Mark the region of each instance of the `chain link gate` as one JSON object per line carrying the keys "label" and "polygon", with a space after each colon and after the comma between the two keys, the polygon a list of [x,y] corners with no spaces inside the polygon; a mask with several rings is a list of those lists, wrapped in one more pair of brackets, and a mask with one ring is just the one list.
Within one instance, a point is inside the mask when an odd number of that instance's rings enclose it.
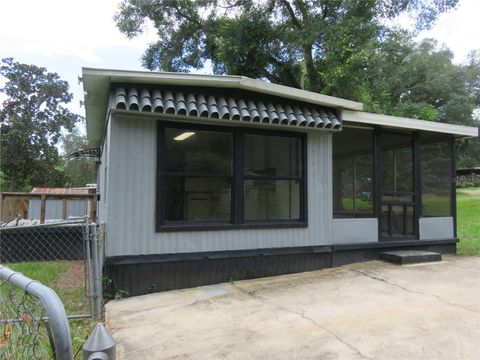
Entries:
{"label": "chain link gate", "polygon": [[[37,280],[52,288],[50,291],[61,299],[60,306],[64,302],[68,320],[93,318],[97,320],[101,319],[102,297],[102,282],[104,227],[91,224],[86,219],[81,221],[70,221],[55,225],[27,226],[0,229],[0,265],[3,272],[11,271],[17,278],[22,275],[15,272],[30,272],[29,289],[19,287],[3,276],[0,280],[0,359],[64,359],[55,356],[55,345],[53,341],[50,323],[50,315],[39,297],[32,296],[30,286],[42,286]],[[50,272],[60,274],[60,276],[49,276]]]}

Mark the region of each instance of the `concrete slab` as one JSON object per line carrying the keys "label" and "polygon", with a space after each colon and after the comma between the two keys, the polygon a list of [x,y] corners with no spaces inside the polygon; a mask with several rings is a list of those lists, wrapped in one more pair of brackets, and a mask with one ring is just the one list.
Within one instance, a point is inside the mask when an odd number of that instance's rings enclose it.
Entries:
{"label": "concrete slab", "polygon": [[435,252],[416,250],[398,250],[394,251],[388,251],[380,253],[379,259],[402,265],[429,262],[442,261],[442,254]]}
{"label": "concrete slab", "polygon": [[480,258],[445,256],[443,262],[399,266],[377,261],[306,273],[244,281],[161,293],[110,302],[106,305],[107,325],[117,343],[117,359],[449,359],[480,359]]}

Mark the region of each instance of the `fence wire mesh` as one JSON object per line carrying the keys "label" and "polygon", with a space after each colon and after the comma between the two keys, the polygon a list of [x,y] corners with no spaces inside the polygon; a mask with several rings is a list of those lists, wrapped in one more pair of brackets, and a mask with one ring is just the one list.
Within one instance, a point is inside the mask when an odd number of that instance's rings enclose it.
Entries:
{"label": "fence wire mesh", "polygon": [[[59,224],[54,224],[31,226],[5,227],[0,228],[0,264],[40,282],[55,291],[63,303],[70,322],[73,336],[73,346],[75,350],[81,349],[83,342],[95,323],[91,318],[100,319],[102,300],[102,277],[104,228],[90,223],[86,219],[81,221],[70,221]],[[50,359],[54,355],[50,346],[47,317],[39,300],[13,287],[4,281],[0,281],[0,359]]]}
{"label": "fence wire mesh", "polygon": [[0,331],[0,359],[16,360],[17,359],[53,359],[54,355],[51,337],[49,335],[49,330],[46,311],[43,305],[39,299],[16,287],[6,281],[0,280],[0,322],[1,326]]}
{"label": "fence wire mesh", "polygon": [[35,261],[81,260],[85,259],[85,220],[77,220],[75,221],[66,221],[60,224],[52,224],[32,226],[10,226],[0,228],[0,263],[13,263]]}
{"label": "fence wire mesh", "polygon": [[89,282],[88,270],[93,267],[88,266],[87,260],[92,260],[86,253],[89,225],[86,220],[65,221],[61,224],[50,224],[46,225],[2,227],[0,231],[0,263],[10,268],[34,279],[53,289],[64,302],[68,315],[75,316],[81,315],[88,317],[92,313],[91,300],[92,296],[90,292],[92,288]]}

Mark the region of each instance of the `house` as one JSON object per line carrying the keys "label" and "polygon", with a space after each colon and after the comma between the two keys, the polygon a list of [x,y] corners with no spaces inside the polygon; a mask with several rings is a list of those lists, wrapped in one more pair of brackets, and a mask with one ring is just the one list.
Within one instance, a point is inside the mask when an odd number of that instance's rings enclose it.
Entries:
{"label": "house", "polygon": [[237,76],[220,76],[109,70],[83,68],[88,137],[91,144],[101,149],[98,179],[100,198],[97,218],[106,226],[105,266],[114,291],[122,289],[131,295],[242,279],[313,270],[374,258],[387,249],[418,249],[452,253],[456,251],[455,166],[455,145],[458,139],[479,136],[477,128],[366,113],[360,103]]}
{"label": "house", "polygon": [[467,168],[461,168],[456,170],[457,182],[468,182],[473,183],[480,182],[480,167],[471,167]]}

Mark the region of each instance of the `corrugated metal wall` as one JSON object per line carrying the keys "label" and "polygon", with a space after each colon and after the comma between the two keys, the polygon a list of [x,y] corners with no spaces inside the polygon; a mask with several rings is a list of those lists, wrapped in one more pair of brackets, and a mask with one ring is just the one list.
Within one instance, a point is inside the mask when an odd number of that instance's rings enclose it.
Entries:
{"label": "corrugated metal wall", "polygon": [[62,219],[63,217],[63,200],[46,200],[45,209],[45,219]]}
{"label": "corrugated metal wall", "polygon": [[32,199],[30,200],[29,201],[29,209],[28,216],[29,214],[29,219],[40,219],[40,212],[41,202],[40,200]]}
{"label": "corrugated metal wall", "polygon": [[88,201],[84,200],[67,200],[67,217],[83,217],[87,215],[88,215]]}
{"label": "corrugated metal wall", "polygon": [[332,242],[331,149],[331,134],[319,130],[308,131],[308,228],[230,230],[156,233],[154,217],[155,211],[155,187],[157,126],[154,120],[142,118],[110,118],[110,126],[109,161],[104,163],[108,168],[107,194],[108,210],[106,256],[194,252],[318,245],[326,245]]}

